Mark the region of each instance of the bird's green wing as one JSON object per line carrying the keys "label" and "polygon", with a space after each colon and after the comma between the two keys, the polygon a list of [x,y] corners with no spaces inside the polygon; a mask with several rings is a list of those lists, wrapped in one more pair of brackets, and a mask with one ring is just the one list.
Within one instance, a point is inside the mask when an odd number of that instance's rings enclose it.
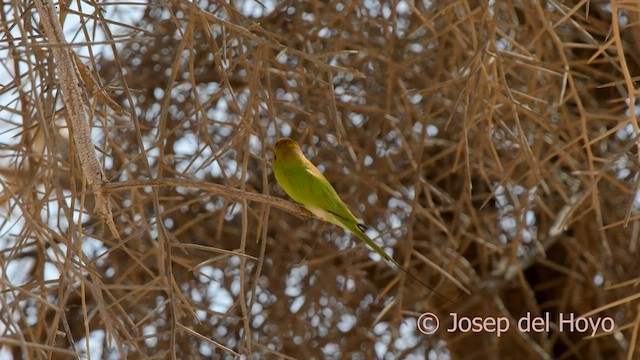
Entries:
{"label": "bird's green wing", "polygon": [[358,224],[358,220],[349,209],[339,196],[336,191],[326,178],[314,167],[312,168],[305,166],[298,175],[301,180],[300,185],[307,195],[305,200],[301,203],[306,206],[311,206],[322,209],[354,225]]}
{"label": "bird's green wing", "polygon": [[[291,179],[295,179],[294,192],[299,193],[295,195],[289,194],[293,199],[307,207],[311,206],[323,209],[334,216],[334,219],[324,219],[337,224],[353,233],[382,257],[392,263],[397,267],[402,268],[399,264],[376,243],[364,233],[366,229],[357,219],[340,198],[335,190],[322,174],[316,168],[302,167],[287,170],[287,177]],[[299,196],[299,200],[295,198]]]}

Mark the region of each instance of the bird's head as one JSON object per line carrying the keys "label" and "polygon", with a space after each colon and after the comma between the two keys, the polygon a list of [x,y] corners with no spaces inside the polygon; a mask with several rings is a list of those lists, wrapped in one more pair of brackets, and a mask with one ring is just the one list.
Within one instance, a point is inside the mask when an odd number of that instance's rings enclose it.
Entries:
{"label": "bird's head", "polygon": [[286,157],[290,155],[296,155],[298,156],[302,154],[302,152],[298,144],[294,140],[285,137],[278,140],[275,145],[275,158],[282,158]]}

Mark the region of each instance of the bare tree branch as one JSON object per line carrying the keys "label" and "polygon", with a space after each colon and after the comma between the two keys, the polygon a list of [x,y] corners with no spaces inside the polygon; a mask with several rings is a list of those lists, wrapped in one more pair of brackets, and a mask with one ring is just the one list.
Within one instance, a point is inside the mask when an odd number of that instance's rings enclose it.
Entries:
{"label": "bare tree branch", "polygon": [[51,0],[36,0],[35,3],[46,35],[49,40],[52,53],[56,63],[59,83],[73,135],[73,139],[78,151],[80,162],[85,176],[94,193],[96,201],[94,211],[97,216],[107,223],[113,236],[119,238],[118,232],[113,221],[108,197],[101,190],[103,184],[107,183],[92,143],[90,121],[88,114],[85,109],[83,92],[79,85],[80,79],[77,75],[77,71],[69,49],[55,8]]}
{"label": "bare tree branch", "polygon": [[237,200],[246,200],[270,205],[293,214],[300,217],[309,218],[315,218],[315,216],[303,207],[299,206],[284,199],[262,194],[245,191],[218,184],[199,181],[176,179],[165,179],[154,180],[138,180],[123,182],[108,183],[104,185],[103,190],[109,193],[145,187],[174,187],[178,186],[198,189],[222,196],[228,196]]}

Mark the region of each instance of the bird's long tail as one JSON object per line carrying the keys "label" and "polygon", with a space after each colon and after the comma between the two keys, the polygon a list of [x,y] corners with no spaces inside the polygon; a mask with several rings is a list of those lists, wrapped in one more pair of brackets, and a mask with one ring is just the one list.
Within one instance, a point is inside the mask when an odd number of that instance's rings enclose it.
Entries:
{"label": "bird's long tail", "polygon": [[370,247],[378,254],[390,262],[407,275],[412,278],[431,291],[442,298],[454,304],[456,304],[454,301],[436,291],[435,289],[428,285],[410,272],[402,266],[394,259],[382,249],[379,245],[366,235],[366,228],[363,224],[343,223],[344,227],[345,227],[363,241]]}

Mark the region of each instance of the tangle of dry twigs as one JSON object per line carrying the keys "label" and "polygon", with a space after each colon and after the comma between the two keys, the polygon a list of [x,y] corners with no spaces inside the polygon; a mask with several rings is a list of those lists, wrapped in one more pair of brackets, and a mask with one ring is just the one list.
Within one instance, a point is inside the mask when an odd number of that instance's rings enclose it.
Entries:
{"label": "tangle of dry twigs", "polygon": [[[508,2],[355,1],[351,2],[184,2],[118,3],[26,1],[15,0],[0,7],[0,149],[0,358],[31,358],[430,358],[437,355],[447,358],[638,358],[639,163],[636,85],[640,71],[639,5],[628,2]],[[370,250],[336,227],[318,221],[287,198],[275,182],[270,167],[273,145],[280,135],[295,138],[375,237],[405,267],[455,302],[447,302],[373,256]],[[452,312],[463,318],[506,318],[511,326],[505,333],[443,330],[454,326]],[[615,328],[580,331],[563,328],[559,317],[570,315],[615,321]],[[417,321],[424,311],[439,315],[441,329],[432,335],[421,334]],[[524,316],[550,318],[546,331],[523,331],[516,326]]]}

